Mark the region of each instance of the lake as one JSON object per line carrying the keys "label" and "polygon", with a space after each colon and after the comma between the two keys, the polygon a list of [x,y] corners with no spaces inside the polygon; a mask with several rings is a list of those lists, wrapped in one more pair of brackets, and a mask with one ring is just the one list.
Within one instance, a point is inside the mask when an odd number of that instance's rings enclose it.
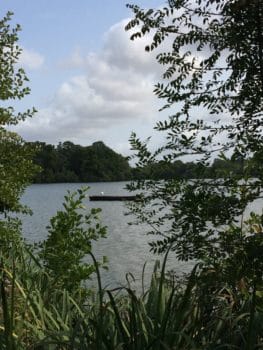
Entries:
{"label": "lake", "polygon": [[[103,285],[113,287],[126,283],[125,275],[129,272],[133,274],[136,279],[135,286],[139,287],[144,263],[147,262],[146,269],[146,280],[149,279],[155,261],[159,257],[149,252],[149,247],[148,242],[152,238],[144,233],[147,231],[146,226],[128,225],[128,222],[132,221],[132,216],[125,216],[127,209],[124,202],[91,202],[87,199],[85,203],[86,208],[102,208],[101,218],[102,223],[108,227],[107,239],[102,239],[94,244],[94,248],[93,252],[98,259],[105,255],[109,258],[109,271],[102,271]],[[85,185],[90,187],[89,195],[99,194],[103,191],[105,195],[126,195],[129,193],[124,189],[126,182],[112,182],[110,183],[72,184],[38,184],[29,186],[26,190],[22,198],[22,202],[30,207],[33,211],[33,216],[22,216],[24,237],[31,242],[36,242],[44,239],[47,235],[46,227],[49,223],[50,218],[56,214],[56,211],[62,209],[62,203],[67,190],[73,191]],[[171,253],[169,260],[169,268],[174,270],[179,274],[189,270],[189,264],[177,261]]]}

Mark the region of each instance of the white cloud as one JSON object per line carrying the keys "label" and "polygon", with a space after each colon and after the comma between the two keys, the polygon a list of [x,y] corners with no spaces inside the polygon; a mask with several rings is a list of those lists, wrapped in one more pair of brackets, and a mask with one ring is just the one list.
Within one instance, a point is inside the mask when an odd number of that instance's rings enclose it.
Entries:
{"label": "white cloud", "polygon": [[151,133],[153,122],[158,112],[158,102],[152,91],[154,81],[159,81],[161,74],[161,69],[154,59],[155,53],[147,53],[144,49],[147,39],[131,42],[129,38],[130,34],[124,31],[125,22],[120,22],[109,29],[105,35],[103,48],[97,53],[82,54],[80,49],[75,50],[70,58],[59,67],[69,72],[74,72],[78,69],[79,74],[71,77],[61,85],[47,108],[40,110],[37,116],[21,125],[19,131],[30,139],[37,139],[55,143],[68,139],[78,143],[87,144],[98,139],[106,139],[111,142],[113,147],[124,149],[123,143],[127,143],[130,132],[137,129],[143,122],[143,125],[149,124],[149,133]]}
{"label": "white cloud", "polygon": [[29,49],[23,48],[19,60],[20,65],[28,69],[35,70],[36,70],[42,67],[44,63],[44,56],[37,52],[33,50]]}

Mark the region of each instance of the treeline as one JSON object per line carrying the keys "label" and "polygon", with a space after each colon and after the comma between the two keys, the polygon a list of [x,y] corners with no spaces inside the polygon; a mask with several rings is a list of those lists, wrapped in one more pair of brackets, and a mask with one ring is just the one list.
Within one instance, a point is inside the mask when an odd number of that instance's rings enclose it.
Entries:
{"label": "treeline", "polygon": [[193,162],[187,162],[185,163],[180,160],[170,163],[163,161],[146,166],[143,168],[137,168],[133,169],[133,175],[134,179],[150,179],[157,180],[162,179],[166,180],[176,178],[192,179],[197,178],[217,178],[226,176],[226,174],[232,173],[237,174],[242,173],[243,166],[241,161],[214,159],[212,166],[206,166],[199,163]]}
{"label": "treeline", "polygon": [[73,144],[72,142],[67,141],[63,143],[60,143],[56,146],[44,143],[37,142],[35,145],[37,146],[37,151],[34,160],[36,164],[40,166],[42,170],[34,179],[34,183],[48,183],[71,182],[88,182],[111,181],[123,181],[131,178],[131,169],[127,159],[121,155],[116,153],[102,142],[96,142],[89,146],[84,147],[82,146]]}
{"label": "treeline", "polygon": [[[219,159],[214,159],[212,166],[206,166],[193,162],[183,162],[179,159],[173,163],[167,163],[163,161],[146,166],[142,168],[135,168],[130,166],[127,158],[117,153],[100,141],[96,142],[89,146],[81,146],[67,141],[56,146],[40,142],[34,143],[38,150],[34,159],[35,163],[41,167],[42,171],[35,176],[34,181],[36,183],[82,182],[119,181],[125,181],[139,179],[152,179],[156,180],[160,179],[183,178],[189,179],[202,177],[211,178],[223,177],[228,173],[241,174],[243,167],[242,160],[233,160],[229,159],[225,160]],[[253,175],[257,176],[256,170],[251,167]]]}

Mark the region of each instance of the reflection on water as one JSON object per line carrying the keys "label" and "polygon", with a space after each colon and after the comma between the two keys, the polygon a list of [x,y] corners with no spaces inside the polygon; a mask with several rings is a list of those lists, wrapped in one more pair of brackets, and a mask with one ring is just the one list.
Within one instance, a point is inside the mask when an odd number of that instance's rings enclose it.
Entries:
{"label": "reflection on water", "polygon": [[[146,227],[135,225],[127,225],[132,218],[124,215],[127,210],[123,202],[91,202],[87,199],[85,204],[87,208],[95,208],[100,207],[102,210],[101,217],[102,223],[108,227],[107,239],[102,239],[94,244],[94,250],[95,256],[99,259],[103,256],[107,256],[109,261],[109,271],[102,271],[103,280],[104,286],[109,286],[113,287],[121,283],[125,283],[125,275],[129,272],[133,274],[136,279],[138,279],[137,286],[140,282],[143,265],[147,260],[146,277],[146,281],[150,275],[155,261],[158,257],[149,252],[148,242],[152,237],[145,235]],[[22,198],[22,202],[30,207],[33,211],[33,216],[23,216],[23,232],[26,239],[32,242],[41,240],[45,238],[47,234],[46,226],[49,224],[49,219],[56,214],[56,211],[62,209],[62,202],[67,190],[73,191],[84,185],[89,185],[90,189],[89,194],[94,195],[104,192],[104,195],[124,195],[128,192],[124,189],[126,182],[116,182],[114,183],[71,184],[49,184],[33,185],[28,188]],[[175,260],[171,253],[168,267],[180,273],[189,270],[189,265]]]}

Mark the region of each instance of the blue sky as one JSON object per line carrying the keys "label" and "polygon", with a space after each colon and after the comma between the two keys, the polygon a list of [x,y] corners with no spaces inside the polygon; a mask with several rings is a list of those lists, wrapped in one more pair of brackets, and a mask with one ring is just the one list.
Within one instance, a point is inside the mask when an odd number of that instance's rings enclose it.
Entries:
{"label": "blue sky", "polygon": [[[129,41],[129,34],[124,31],[124,26],[131,12],[125,5],[127,1],[115,0],[55,0],[51,1],[37,0],[1,0],[1,17],[9,10],[14,12],[13,21],[22,25],[19,44],[23,49],[20,63],[25,69],[30,80],[31,95],[22,102],[23,109],[34,105],[38,111],[34,118],[19,125],[16,130],[27,140],[38,140],[56,144],[60,141],[70,140],[83,145],[88,145],[100,139],[117,151],[126,154],[130,153],[128,139],[131,131],[136,131],[142,138],[151,135],[154,124],[159,118],[157,101],[152,92],[154,82],[160,80],[161,70],[154,60],[155,54],[149,54],[144,51],[144,46],[150,38],[134,42]],[[159,0],[141,0],[133,2],[145,8],[160,6],[163,2]]]}

